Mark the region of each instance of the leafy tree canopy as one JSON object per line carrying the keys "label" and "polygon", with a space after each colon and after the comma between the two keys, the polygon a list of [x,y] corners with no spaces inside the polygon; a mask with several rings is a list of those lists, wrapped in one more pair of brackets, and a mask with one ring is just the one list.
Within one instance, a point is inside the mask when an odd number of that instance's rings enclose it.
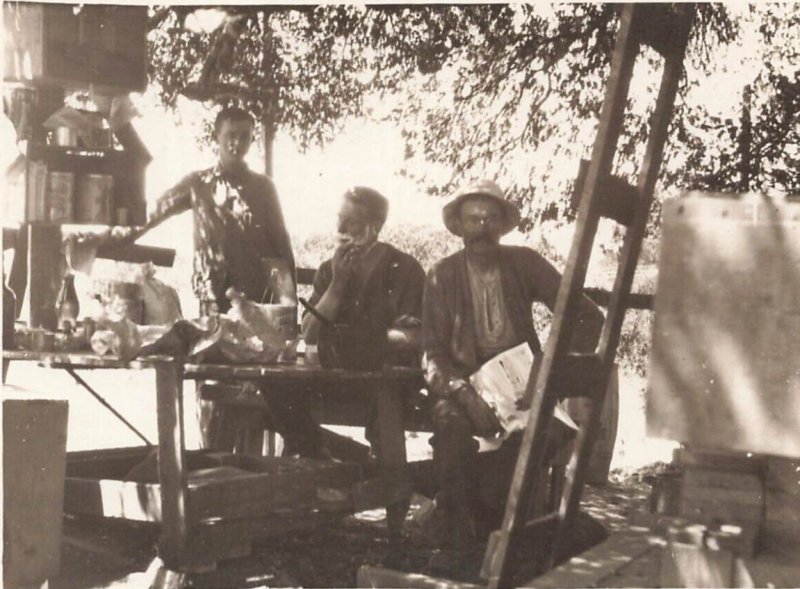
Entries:
{"label": "leafy tree canopy", "polygon": [[[160,86],[163,103],[174,107],[178,94],[220,104],[237,101],[261,117],[270,138],[280,128],[303,147],[331,139],[348,116],[367,116],[391,120],[401,126],[408,147],[406,172],[432,194],[444,194],[467,176],[487,175],[498,179],[522,205],[528,227],[542,220],[568,218],[568,198],[580,159],[589,155],[608,74],[611,51],[618,22],[618,6],[612,4],[337,6],[298,7],[230,6],[218,26],[202,33],[186,27],[192,8],[176,7],[155,10],[151,35],[152,79]],[[735,11],[723,4],[699,4],[662,173],[662,188],[699,188],[709,190],[759,190],[796,193],[800,186],[799,91],[800,6],[768,3]],[[647,48],[638,62],[615,172],[632,179],[640,160],[660,73],[661,57]],[[712,73],[744,65],[743,76],[749,76],[749,98],[735,96],[736,112],[716,113],[713,94],[696,98]],[[736,47],[748,57],[736,64]]]}

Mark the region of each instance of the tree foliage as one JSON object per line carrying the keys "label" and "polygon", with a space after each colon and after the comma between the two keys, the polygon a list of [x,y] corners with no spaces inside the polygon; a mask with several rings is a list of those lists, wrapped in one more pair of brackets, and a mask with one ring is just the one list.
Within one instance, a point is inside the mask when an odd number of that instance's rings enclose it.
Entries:
{"label": "tree foliage", "polygon": [[[447,193],[467,175],[498,178],[522,207],[527,228],[542,220],[569,218],[568,198],[580,159],[589,155],[606,84],[620,5],[608,4],[535,4],[510,5],[310,6],[227,6],[227,20],[211,32],[192,32],[184,26],[189,7],[166,7],[151,34],[152,74],[165,104],[173,107],[179,94],[219,104],[239,102],[269,123],[268,134],[282,129],[302,147],[331,140],[348,116],[370,116],[392,120],[402,128],[407,147],[405,172],[431,194]],[[770,3],[733,14],[726,5],[699,3],[667,150],[660,188],[798,191],[798,29],[799,7]],[[740,42],[743,29],[757,31],[751,50],[761,53],[763,66],[751,82],[750,107],[739,116],[716,117],[708,105],[692,100],[692,94],[719,65],[718,58],[725,47]],[[640,160],[659,77],[661,57],[648,48],[638,63],[615,171],[632,179]]]}

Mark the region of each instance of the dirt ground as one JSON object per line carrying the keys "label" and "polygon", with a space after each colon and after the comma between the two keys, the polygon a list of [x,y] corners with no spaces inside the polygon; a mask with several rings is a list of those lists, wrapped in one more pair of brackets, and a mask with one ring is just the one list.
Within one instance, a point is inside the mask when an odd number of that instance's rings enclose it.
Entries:
{"label": "dirt ground", "polygon": [[[358,568],[364,564],[380,565],[404,571],[433,574],[427,565],[433,550],[417,525],[419,511],[426,506],[424,497],[415,495],[402,538],[391,543],[387,535],[383,510],[376,510],[345,518],[338,523],[306,532],[255,542],[250,556],[220,563],[216,571],[189,576],[189,586],[200,588],[289,587],[355,587]],[[155,531],[125,526],[92,526],[90,533],[102,548],[101,553],[74,539],[86,533],[89,526],[66,520],[61,574],[50,582],[51,589],[86,589],[92,587],[144,587],[149,577],[145,572],[154,557]],[[582,506],[584,511],[602,523],[610,533],[623,527],[633,512],[646,510],[649,489],[643,477],[659,467],[649,467],[622,476],[614,471],[607,486],[586,488]],[[477,581],[476,575],[482,555],[482,547],[477,547],[470,566],[452,576],[465,581]]]}

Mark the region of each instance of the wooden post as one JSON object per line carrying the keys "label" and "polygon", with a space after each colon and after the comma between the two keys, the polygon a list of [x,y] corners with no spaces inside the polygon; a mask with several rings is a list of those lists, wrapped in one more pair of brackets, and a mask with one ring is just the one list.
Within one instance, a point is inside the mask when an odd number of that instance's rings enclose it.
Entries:
{"label": "wooden post", "polygon": [[274,172],[273,148],[276,131],[277,87],[273,71],[275,67],[275,48],[270,23],[271,11],[268,9],[261,12],[262,40],[261,67],[264,78],[261,95],[261,115],[260,119],[262,134],[262,145],[264,153],[264,173],[272,179]]}
{"label": "wooden post", "polygon": [[[393,480],[403,480],[406,475],[406,452],[403,419],[402,387],[395,381],[384,383],[378,394],[378,426],[379,432],[381,468],[383,476]],[[399,536],[405,516],[409,507],[409,499],[407,494],[405,499],[387,506],[387,525],[391,536]]]}
{"label": "wooden post", "polygon": [[27,226],[28,233],[27,250],[27,276],[24,300],[28,310],[28,322],[31,327],[41,327],[51,330],[57,329],[57,320],[55,306],[65,267],[65,263],[61,250],[61,231],[59,225],[33,224]]}
{"label": "wooden post", "polygon": [[273,151],[275,134],[274,125],[272,114],[265,109],[262,113],[261,119],[262,135],[262,144],[264,155],[264,171],[267,176],[273,179],[274,169],[274,158]]}
{"label": "wooden post", "polygon": [[159,545],[159,553],[167,568],[177,570],[185,550],[187,538],[187,478],[185,468],[182,385],[182,367],[176,362],[163,362],[156,367],[157,408],[158,422],[158,467],[162,507],[162,527]]}

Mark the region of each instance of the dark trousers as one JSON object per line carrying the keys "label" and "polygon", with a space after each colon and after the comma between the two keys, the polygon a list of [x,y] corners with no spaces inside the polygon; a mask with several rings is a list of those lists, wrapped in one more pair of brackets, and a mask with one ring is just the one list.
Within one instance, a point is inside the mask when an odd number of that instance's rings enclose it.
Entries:
{"label": "dark trousers", "polygon": [[302,394],[287,388],[261,386],[262,395],[266,401],[269,426],[271,430],[278,432],[284,439],[283,455],[296,454],[305,457],[317,457],[321,454],[322,442],[322,436],[320,427],[313,418],[308,407],[308,400]]}
{"label": "dark trousers", "polygon": [[474,438],[475,430],[463,406],[455,400],[439,400],[433,408],[433,435],[430,442],[433,447],[433,460],[438,486],[436,497],[437,511],[441,510],[441,525],[446,534],[441,540],[444,545],[464,546],[477,539],[481,539],[500,525],[521,438],[520,432],[511,435],[496,452],[478,455],[479,442]]}
{"label": "dark trousers", "polygon": [[[309,409],[310,400],[303,392],[291,389],[261,386],[261,392],[267,404],[268,428],[281,434],[285,443],[284,454],[298,454],[304,457],[328,458],[328,450],[325,446],[322,429],[312,415]],[[366,419],[365,436],[369,442],[374,456],[379,453],[379,437],[377,431],[377,402],[370,403]]]}

